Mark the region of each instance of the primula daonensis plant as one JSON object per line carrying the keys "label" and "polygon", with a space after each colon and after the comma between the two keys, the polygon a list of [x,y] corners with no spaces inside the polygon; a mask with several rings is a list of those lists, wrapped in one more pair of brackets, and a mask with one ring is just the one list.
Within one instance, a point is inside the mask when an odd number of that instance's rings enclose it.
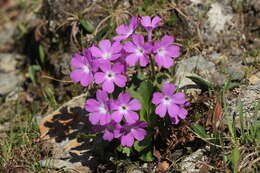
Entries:
{"label": "primula daonensis plant", "polygon": [[[140,152],[144,151],[149,151],[149,147],[152,148],[152,137],[154,132],[155,126],[159,126],[160,122],[160,118],[164,119],[161,122],[169,121],[173,125],[177,124],[188,115],[185,107],[189,104],[183,92],[177,92],[175,85],[169,82],[173,77],[168,74],[165,80],[159,78],[165,73],[169,73],[170,69],[174,66],[174,59],[180,56],[180,47],[174,44],[174,37],[167,35],[163,36],[160,40],[155,40],[153,37],[154,30],[162,25],[162,19],[157,16],[150,18],[148,15],[140,18],[136,17],[132,17],[128,25],[122,24],[116,28],[116,36],[109,40],[101,40],[98,44],[94,44],[89,48],[87,48],[82,52],[74,54],[71,60],[72,71],[70,77],[74,82],[78,82],[85,87],[95,83],[98,88],[94,98],[90,98],[86,100],[85,109],[88,113],[88,119],[93,126],[98,128],[103,135],[103,139],[108,141],[119,140],[122,147],[130,147],[134,146],[134,149]],[[144,144],[140,144],[146,137],[148,142]],[[141,34],[142,29],[148,34]]]}

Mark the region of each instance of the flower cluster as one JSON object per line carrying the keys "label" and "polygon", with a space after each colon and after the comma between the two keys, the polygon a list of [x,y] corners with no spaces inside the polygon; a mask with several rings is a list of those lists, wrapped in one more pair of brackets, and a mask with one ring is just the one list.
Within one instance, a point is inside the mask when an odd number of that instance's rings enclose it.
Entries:
{"label": "flower cluster", "polygon": [[[136,17],[132,17],[129,25],[122,24],[116,28],[117,35],[111,40],[102,40],[97,44],[93,45],[82,52],[74,54],[71,60],[72,71],[70,75],[71,79],[75,82],[79,82],[83,86],[88,86],[94,83],[100,85],[102,89],[97,90],[96,94],[96,98],[91,98],[86,101],[85,109],[89,114],[89,121],[94,125],[101,126],[103,131],[103,139],[110,141],[115,138],[120,139],[122,146],[131,147],[135,140],[142,141],[148,132],[144,129],[149,125],[145,121],[141,121],[138,113],[142,106],[139,100],[133,98],[128,94],[123,92],[118,95],[117,99],[110,99],[109,95],[112,95],[117,88],[125,88],[127,83],[129,82],[126,73],[128,67],[140,66],[145,67],[149,65],[154,65],[150,61],[154,61],[159,68],[158,69],[173,67],[175,58],[180,56],[180,47],[174,44],[174,38],[171,36],[163,36],[161,40],[153,40],[152,33],[154,29],[162,25],[162,19],[157,16],[151,19],[148,15],[140,18]],[[174,94],[176,85],[168,84],[163,85],[162,93],[156,92],[153,94],[152,103],[157,105],[155,112],[162,118],[168,113],[173,124],[179,123],[180,119],[184,119],[187,115],[185,107],[188,103],[185,97],[184,93],[179,92]],[[147,31],[147,39],[142,35],[135,33],[140,26]]]}

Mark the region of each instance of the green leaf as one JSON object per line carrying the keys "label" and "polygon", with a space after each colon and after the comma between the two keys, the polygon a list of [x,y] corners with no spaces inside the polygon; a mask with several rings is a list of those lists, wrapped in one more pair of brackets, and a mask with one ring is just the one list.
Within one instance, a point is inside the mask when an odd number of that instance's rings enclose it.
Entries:
{"label": "green leaf", "polygon": [[200,77],[196,76],[185,76],[190,79],[195,83],[203,90],[205,91],[211,89],[215,88],[215,86],[209,82],[205,80]]}
{"label": "green leaf", "polygon": [[36,83],[36,73],[41,70],[41,67],[38,65],[31,65],[30,67],[29,65],[28,73],[29,77],[32,81],[35,86]]}
{"label": "green leaf", "polygon": [[86,31],[90,33],[94,32],[95,28],[93,24],[88,20],[84,19],[80,19],[79,21],[80,23]]}
{"label": "green leaf", "polygon": [[202,138],[210,138],[210,137],[206,132],[204,128],[205,127],[203,127],[199,125],[193,125],[192,128],[197,135]]}
{"label": "green leaf", "polygon": [[152,141],[151,137],[152,137],[151,135],[147,135],[144,139],[145,140],[140,141],[136,141],[134,144],[134,149],[139,152],[140,152],[149,147],[151,147],[152,143]]}
{"label": "green leaf", "polygon": [[142,104],[147,112],[148,112],[151,104],[151,101],[150,101],[153,91],[154,88],[153,87],[152,83],[149,81],[146,81],[142,82],[139,89],[138,88],[138,93],[140,93],[141,99]]}
{"label": "green leaf", "polygon": [[39,54],[39,56],[41,65],[44,65],[45,63],[45,53],[44,49],[40,44],[38,48]]}
{"label": "green leaf", "polygon": [[149,151],[142,154],[139,158],[140,159],[143,161],[148,162],[150,162],[154,160],[154,158],[151,150],[149,150]]}
{"label": "green leaf", "polygon": [[237,173],[238,171],[238,167],[240,159],[240,152],[238,147],[235,147],[232,151],[231,155],[231,159],[233,170],[234,173]]}

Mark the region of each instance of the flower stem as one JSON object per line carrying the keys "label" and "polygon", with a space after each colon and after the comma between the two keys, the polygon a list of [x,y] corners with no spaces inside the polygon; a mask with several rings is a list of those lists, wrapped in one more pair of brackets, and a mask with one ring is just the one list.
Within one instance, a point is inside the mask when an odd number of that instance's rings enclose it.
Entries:
{"label": "flower stem", "polygon": [[149,56],[151,64],[150,62],[150,65],[151,69],[152,79],[155,79],[155,71],[154,62],[151,56]]}
{"label": "flower stem", "polygon": [[152,31],[148,32],[148,42],[151,42],[152,40]]}

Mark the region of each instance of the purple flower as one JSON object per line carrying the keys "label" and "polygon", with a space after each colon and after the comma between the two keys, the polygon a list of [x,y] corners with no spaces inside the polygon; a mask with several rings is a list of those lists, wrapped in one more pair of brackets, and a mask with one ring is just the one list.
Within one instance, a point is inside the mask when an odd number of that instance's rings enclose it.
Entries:
{"label": "purple flower", "polygon": [[124,66],[120,63],[116,63],[112,68],[111,63],[107,62],[108,63],[102,63],[100,66],[102,72],[97,72],[94,77],[96,83],[101,84],[102,82],[102,88],[109,93],[112,93],[114,90],[114,82],[117,86],[121,87],[123,87],[126,85],[127,79],[122,73],[124,72]]}
{"label": "purple flower", "polygon": [[137,141],[142,141],[146,135],[147,134],[146,130],[143,129],[147,127],[147,123],[143,121],[139,121],[139,120],[136,122],[131,124],[129,123],[124,124],[121,131],[121,135],[120,139],[121,143],[122,146],[131,147],[134,143],[134,139],[139,140]]}
{"label": "purple flower", "polygon": [[142,17],[141,18],[141,25],[148,31],[146,32],[150,32],[154,29],[159,26],[161,26],[161,18],[157,16],[156,16],[152,19],[151,20],[150,16],[144,16]]}
{"label": "purple flower", "polygon": [[150,42],[152,39],[152,32],[156,27],[161,26],[161,18],[157,16],[156,16],[152,19],[148,16],[145,16],[141,17],[141,24],[145,29],[148,33],[148,41]]}
{"label": "purple flower", "polygon": [[136,34],[132,36],[133,42],[127,41],[124,46],[124,50],[129,53],[131,53],[126,57],[126,61],[130,66],[134,66],[139,60],[141,66],[143,66],[143,67],[147,65],[149,61],[149,58],[147,54],[150,53],[152,46],[148,43],[144,43],[144,38],[142,35],[138,35]]}
{"label": "purple flower", "polygon": [[167,111],[173,124],[178,124],[180,120],[179,119],[179,118],[184,119],[187,115],[187,110],[183,108],[186,106],[188,102],[187,101],[185,98],[185,94],[181,92],[175,93],[174,95],[174,93],[176,89],[175,85],[171,84],[164,84],[163,86],[162,93],[156,92],[153,95],[152,103],[158,105],[156,108],[155,113],[161,117],[161,118],[165,117]]}
{"label": "purple flower", "polygon": [[110,123],[106,125],[104,130],[103,139],[109,141],[113,140],[115,138],[119,138],[121,135],[120,130],[121,132],[121,128],[122,128],[120,124],[113,121],[110,122]]}
{"label": "purple flower", "polygon": [[124,93],[120,93],[117,100],[111,103],[111,107],[114,111],[112,114],[112,119],[116,122],[120,122],[122,119],[124,117],[127,123],[134,123],[138,120],[139,116],[138,115],[135,111],[139,110],[141,109],[141,105],[139,101],[140,100],[134,99],[130,100],[131,98],[132,97],[128,94]]}
{"label": "purple flower", "polygon": [[98,58],[99,62],[103,63],[105,61],[110,61],[108,62],[115,60],[119,58],[121,54],[120,53],[122,47],[119,42],[114,42],[111,46],[111,42],[108,40],[101,40],[99,43],[99,48],[93,45],[90,49],[91,52],[93,56]]}
{"label": "purple flower", "polygon": [[85,108],[86,111],[91,112],[89,115],[89,121],[94,125],[98,124],[103,125],[107,124],[111,121],[110,106],[110,102],[108,96],[106,92],[101,90],[99,90],[96,92],[96,96],[97,100],[93,99],[89,99],[86,101]]}
{"label": "purple flower", "polygon": [[179,56],[180,56],[180,47],[172,44],[174,40],[172,36],[164,36],[161,41],[155,41],[153,49],[153,52],[156,53],[155,58],[155,60],[159,67],[163,67],[168,68],[172,66],[173,66],[173,61],[172,57],[175,58]]}
{"label": "purple flower", "polygon": [[93,73],[96,70],[92,63],[92,59],[93,59],[90,54],[87,54],[88,51],[86,49],[85,54],[86,52],[85,56],[83,56],[78,53],[74,54],[70,62],[70,63],[73,68],[73,70],[70,75],[71,79],[75,82],[81,82],[79,83],[83,86],[87,86],[90,85],[93,81]]}
{"label": "purple flower", "polygon": [[129,26],[127,26],[124,24],[122,24],[116,28],[117,35],[118,33],[119,35],[114,37],[113,40],[118,41],[125,40],[129,38],[133,33],[137,27],[138,25],[138,18],[134,16],[131,19]]}

